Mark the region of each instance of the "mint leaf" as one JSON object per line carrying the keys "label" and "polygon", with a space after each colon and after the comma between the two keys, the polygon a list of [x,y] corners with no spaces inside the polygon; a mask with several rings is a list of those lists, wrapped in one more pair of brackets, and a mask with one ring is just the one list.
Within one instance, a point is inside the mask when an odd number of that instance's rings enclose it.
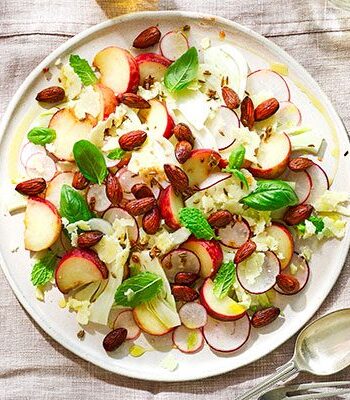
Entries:
{"label": "mint leaf", "polygon": [[229,157],[229,164],[227,168],[225,168],[229,170],[236,169],[240,169],[242,166],[244,161],[245,153],[245,149],[243,145],[240,145],[232,151]]}
{"label": "mint leaf", "polygon": [[236,277],[235,270],[236,272],[235,264],[231,261],[222,264],[214,280],[214,286],[213,291],[216,297],[221,299],[227,296],[235,281]]}
{"label": "mint leaf", "polygon": [[108,173],[105,159],[101,151],[92,143],[87,140],[80,140],[74,144],[73,148],[73,152],[74,158],[81,173],[90,181],[94,183],[102,184]]}
{"label": "mint leaf", "polygon": [[154,298],[161,290],[163,286],[163,282],[161,277],[153,273],[148,272],[144,272],[137,275],[131,277],[125,280],[118,288],[115,294],[115,304],[130,307],[135,307],[140,304],[147,302]]}
{"label": "mint leaf", "polygon": [[87,60],[83,59],[78,55],[75,55],[71,54],[69,59],[69,63],[71,67],[72,67],[74,71],[79,77],[84,86],[89,86],[87,85],[95,84],[98,80]]}
{"label": "mint leaf", "polygon": [[110,159],[114,160],[118,160],[122,159],[125,154],[125,151],[120,148],[117,148],[113,150],[106,156]]}
{"label": "mint leaf", "polygon": [[248,182],[245,176],[241,171],[237,169],[233,169],[232,172],[232,174],[236,176],[242,183],[243,181],[243,183],[248,190],[249,187]]}
{"label": "mint leaf", "polygon": [[56,138],[56,132],[54,129],[50,128],[39,127],[35,127],[29,131],[27,135],[28,140],[33,143],[39,145],[44,145],[53,142]]}
{"label": "mint leaf", "polygon": [[56,255],[53,252],[49,251],[41,259],[34,264],[31,274],[31,281],[34,286],[41,286],[47,283],[53,278],[54,274],[54,270],[56,265],[57,259]]}
{"label": "mint leaf", "polygon": [[323,219],[319,217],[313,216],[311,216],[307,219],[311,222],[312,222],[316,229],[316,233],[322,232],[325,226],[324,223]]}
{"label": "mint leaf", "polygon": [[165,73],[164,78],[164,83],[167,89],[171,92],[178,91],[183,89],[187,87],[190,83],[193,80],[197,77],[199,64],[198,57],[198,53],[196,48],[192,47],[183,54],[183,55],[168,67]]}
{"label": "mint leaf", "polygon": [[67,219],[71,223],[81,220],[85,220],[86,221],[92,218],[92,214],[84,197],[74,189],[68,185],[63,185],[61,190],[60,201],[60,212],[61,216]]}
{"label": "mint leaf", "polygon": [[200,238],[208,240],[215,238],[215,233],[213,229],[210,225],[201,211],[195,208],[186,207],[181,209],[179,215],[181,224],[191,231],[196,237],[196,238]]}

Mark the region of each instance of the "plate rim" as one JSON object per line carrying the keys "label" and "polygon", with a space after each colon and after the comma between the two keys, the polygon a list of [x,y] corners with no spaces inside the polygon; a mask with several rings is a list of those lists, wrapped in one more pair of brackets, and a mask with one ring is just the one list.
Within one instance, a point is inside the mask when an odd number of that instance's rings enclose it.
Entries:
{"label": "plate rim", "polygon": [[[320,100],[326,106],[330,117],[337,127],[341,127],[350,141],[345,125],[328,97],[319,85],[303,66],[278,45],[251,29],[229,19],[206,13],[171,10],[172,11],[144,11],[131,13],[115,17],[94,25],[84,30],[63,43],[53,51],[38,64],[21,84],[8,104],[0,123],[0,143],[3,139],[12,115],[15,111],[16,105],[20,102],[25,91],[28,90],[33,80],[37,78],[44,68],[68,50],[93,34],[115,25],[142,17],[149,19],[160,17],[180,17],[214,22],[239,31],[259,41],[276,52],[298,71],[310,80],[321,96]],[[245,361],[238,367],[227,368],[209,373],[203,372],[195,376],[186,378],[171,376],[154,377],[150,376],[140,377],[139,372],[128,369],[122,368],[117,365],[113,369],[86,353],[79,350],[57,331],[51,327],[49,323],[41,318],[40,314],[33,309],[10,274],[9,269],[2,254],[0,252],[0,266],[9,284],[17,299],[25,310],[41,329],[60,345],[80,358],[110,372],[115,373],[119,375],[146,381],[167,382],[179,382],[192,381],[224,374],[253,363],[266,356],[278,348],[303,328],[319,309],[326,299],[334,286],[344,267],[350,244],[350,234],[343,239],[342,253],[338,259],[339,271],[335,274],[323,296],[316,303],[317,308],[308,312],[306,319],[299,328],[291,330],[288,336],[280,343],[272,348],[266,353],[250,361]]]}

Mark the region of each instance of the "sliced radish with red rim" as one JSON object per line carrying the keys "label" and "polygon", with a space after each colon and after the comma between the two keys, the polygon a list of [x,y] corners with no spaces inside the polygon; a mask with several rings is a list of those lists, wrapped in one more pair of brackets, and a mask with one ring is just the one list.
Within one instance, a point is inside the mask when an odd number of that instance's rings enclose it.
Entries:
{"label": "sliced radish with red rim", "polygon": [[43,153],[36,153],[29,157],[26,163],[25,168],[27,173],[30,178],[43,178],[47,181],[51,180],[55,176],[56,172],[56,165],[53,159]]}
{"label": "sliced radish with red rim", "polygon": [[247,80],[246,90],[250,96],[256,95],[261,92],[271,92],[272,97],[276,98],[279,102],[288,101],[290,100],[290,91],[288,86],[284,78],[276,72],[268,69],[263,69],[252,72],[248,75]]}
{"label": "sliced radish with red rim", "polygon": [[217,173],[213,173],[207,177],[204,181],[199,184],[198,187],[200,191],[205,190],[227,179],[231,177],[232,175],[231,173],[219,172],[215,172]]}
{"label": "sliced radish with red rim", "polygon": [[120,313],[117,317],[114,322],[113,329],[122,328],[128,329],[127,330],[127,334],[126,339],[129,340],[133,340],[137,339],[140,335],[141,334],[141,330],[134,320],[133,313],[131,310],[125,310]]}
{"label": "sliced radish with red rim", "polygon": [[[281,272],[284,274],[290,275],[298,280],[299,284],[299,288],[297,292],[292,294],[290,293],[286,293],[276,284],[273,288],[279,293],[285,295],[292,295],[300,292],[306,285],[309,279],[310,271],[309,265],[306,259],[300,255],[298,253],[294,252],[290,265]],[[298,268],[296,272],[292,271],[293,265]]]}
{"label": "sliced radish with red rim", "polygon": [[312,186],[310,194],[308,199],[308,203],[312,204],[316,201],[317,201],[319,197],[323,195],[324,192],[328,189],[329,189],[329,180],[327,175],[323,168],[318,165],[319,164],[314,164],[314,165],[308,168],[307,171],[310,177],[312,182]]}
{"label": "sliced radish with red rim", "polygon": [[46,149],[42,146],[33,144],[32,142],[27,142],[22,148],[20,156],[20,160],[24,167],[25,166],[26,166],[28,160],[32,155],[40,153],[41,154],[46,154]]}
{"label": "sliced radish with red rim", "polygon": [[249,262],[249,258],[241,263],[237,264],[237,278],[243,288],[247,291],[254,294],[258,294],[263,293],[273,288],[276,282],[276,278],[280,273],[281,269],[280,262],[276,255],[270,251],[266,251],[265,254],[264,262],[261,268],[260,274],[252,280],[250,276],[249,271],[246,270],[247,266],[247,262]]}
{"label": "sliced radish with red rim", "polygon": [[182,352],[187,354],[194,353],[198,351],[203,347],[204,343],[204,338],[201,329],[190,329],[182,325],[174,329],[172,336],[173,342],[176,347]]}
{"label": "sliced radish with red rim", "polygon": [[128,213],[128,212],[121,208],[116,207],[112,207],[105,211],[103,215],[103,219],[107,221],[111,224],[113,225],[116,219],[125,219],[130,220],[131,224],[131,226],[127,227],[127,231],[129,236],[129,240],[133,243],[137,243],[139,236],[139,228],[136,219]]}
{"label": "sliced radish with red rim", "polygon": [[178,31],[170,31],[164,35],[160,42],[160,48],[161,54],[169,60],[174,61],[186,52],[189,48],[188,41],[186,37],[182,32]]}
{"label": "sliced radish with red rim", "polygon": [[131,200],[135,198],[131,192],[131,188],[136,184],[140,183],[144,183],[143,179],[137,174],[134,173],[130,171],[125,167],[121,169],[116,173],[116,174],[123,189],[124,194],[124,198],[127,200]]}
{"label": "sliced radish with red rim", "polygon": [[231,248],[238,248],[242,245],[247,241],[248,241],[251,235],[251,231],[248,222],[244,219],[233,218],[235,219],[225,227],[217,230],[217,233],[220,238],[220,242],[224,245]]}
{"label": "sliced radish with red rim", "polygon": [[207,322],[207,312],[205,308],[201,304],[194,302],[188,302],[183,305],[179,311],[179,316],[181,321],[184,326],[190,329],[194,329],[203,327]]}
{"label": "sliced radish with red rim", "polygon": [[103,185],[94,184],[89,187],[87,194],[87,201],[93,211],[99,212],[103,212],[107,210],[111,205],[111,203],[108,198],[106,194],[106,187],[107,186]]}
{"label": "sliced radish with red rim", "polygon": [[189,272],[199,274],[200,268],[200,263],[199,259],[196,254],[189,250],[180,248],[173,250],[163,257],[162,262],[162,266],[167,277],[170,282],[173,283],[178,272]]}
{"label": "sliced radish with red rim", "polygon": [[282,179],[288,182],[294,182],[295,184],[294,190],[297,195],[299,200],[299,204],[306,202],[309,198],[312,187],[312,181],[310,176],[307,171],[303,171],[295,172],[287,169],[281,179]]}
{"label": "sliced radish with red rim", "polygon": [[277,122],[277,128],[280,130],[284,130],[292,128],[301,124],[302,118],[300,111],[297,106],[293,103],[289,101],[281,101],[280,106],[278,110],[275,115],[275,118]]}
{"label": "sliced radish with red rim", "polygon": [[246,313],[241,319],[234,321],[220,321],[208,316],[208,322],[203,328],[203,334],[207,343],[213,350],[221,352],[232,352],[241,348],[247,341],[249,337],[251,329],[250,319]]}

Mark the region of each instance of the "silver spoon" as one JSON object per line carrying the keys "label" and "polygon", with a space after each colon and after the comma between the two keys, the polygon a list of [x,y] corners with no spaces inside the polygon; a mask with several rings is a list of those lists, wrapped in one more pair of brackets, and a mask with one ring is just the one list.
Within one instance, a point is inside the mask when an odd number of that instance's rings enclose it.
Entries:
{"label": "silver spoon", "polygon": [[284,381],[302,371],[306,371],[316,375],[330,375],[340,371],[350,365],[350,308],[333,312],[315,321],[303,329],[297,338],[293,358],[283,366],[277,369],[276,372],[260,384],[235,400],[246,400],[251,399],[280,381]]}

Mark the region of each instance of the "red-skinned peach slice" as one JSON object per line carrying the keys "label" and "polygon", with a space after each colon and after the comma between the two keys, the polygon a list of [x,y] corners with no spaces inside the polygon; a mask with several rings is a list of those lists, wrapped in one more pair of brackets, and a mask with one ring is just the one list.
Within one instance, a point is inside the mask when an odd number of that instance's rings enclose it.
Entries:
{"label": "red-skinned peach slice", "polygon": [[30,197],[28,201],[24,218],[25,229],[24,236],[25,249],[32,251],[40,251],[48,248],[59,238],[61,231],[61,219],[55,206],[50,202],[42,198],[36,197]]}
{"label": "red-skinned peach slice", "polygon": [[148,310],[145,304],[140,304],[133,309],[133,314],[136,324],[140,327],[142,331],[155,336],[162,336],[166,334],[172,330],[172,328],[167,328],[159,319],[155,317],[155,315]]}
{"label": "red-skinned peach slice", "polygon": [[71,186],[72,184],[74,174],[71,172],[62,172],[57,174],[56,175],[49,183],[48,183],[45,195],[45,199],[51,202],[55,207],[59,208],[60,204],[60,198],[62,186],[65,184]]}
{"label": "red-skinned peach slice", "polygon": [[95,90],[99,92],[100,95],[101,111],[99,118],[101,120],[108,118],[109,115],[114,112],[118,103],[117,99],[112,89],[103,85],[102,83],[99,83],[94,86]]}
{"label": "red-skinned peach slice", "polygon": [[161,191],[158,202],[162,218],[163,218],[166,224],[170,228],[175,230],[181,227],[179,219],[179,214],[180,210],[184,207],[184,204],[182,198],[176,194],[172,186],[171,185],[162,191]]}
{"label": "red-skinned peach slice", "polygon": [[286,268],[290,263],[293,256],[294,248],[294,241],[292,236],[290,232],[287,227],[277,222],[273,222],[271,226],[267,227],[265,231],[267,235],[271,236],[276,239],[278,243],[278,247],[274,253],[283,255],[283,259],[280,259],[281,267],[282,270]]}
{"label": "red-skinned peach slice", "polygon": [[139,67],[140,75],[140,84],[143,85],[145,79],[150,76],[154,78],[155,80],[160,82],[164,75],[166,70],[171,63],[168,59],[158,54],[152,53],[144,53],[146,54],[141,54],[135,58],[136,61]]}
{"label": "red-skinned peach slice", "polygon": [[151,108],[147,109],[140,110],[139,114],[140,120],[148,125],[150,134],[156,137],[163,136],[168,139],[172,134],[172,130],[174,126],[174,122],[172,118],[168,112],[166,106],[161,102],[157,100],[153,99],[149,101]]}

